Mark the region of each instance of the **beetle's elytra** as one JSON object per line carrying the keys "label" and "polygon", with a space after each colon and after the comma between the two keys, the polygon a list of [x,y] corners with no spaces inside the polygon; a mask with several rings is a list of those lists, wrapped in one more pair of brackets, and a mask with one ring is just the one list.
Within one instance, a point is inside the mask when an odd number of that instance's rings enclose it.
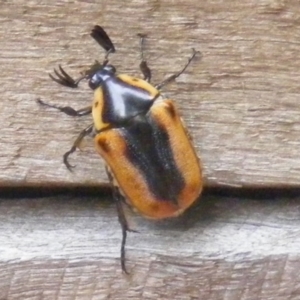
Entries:
{"label": "beetle's elytra", "polygon": [[76,81],[59,66],[59,71],[53,70],[56,76],[50,75],[53,80],[62,85],[72,88],[77,88],[80,81],[87,79],[90,87],[94,92],[94,100],[91,106],[77,110],[70,107],[61,107],[38,100],[40,104],[57,109],[71,116],[84,116],[92,113],[93,123],[81,132],[70,150],[64,154],[63,161],[68,169],[72,168],[68,161],[69,155],[75,151],[84,137],[91,134],[94,136],[96,149],[106,162],[108,175],[113,191],[113,196],[116,203],[123,236],[121,247],[121,262],[122,270],[127,273],[125,265],[125,245],[127,233],[129,230],[122,204],[127,203],[142,215],[154,219],[161,219],[178,216],[194,203],[202,191],[202,172],[198,157],[177,110],[172,100],[163,96],[160,91],[163,86],[172,81],[182,74],[197,54],[195,50],[182,70],[155,86],[150,84],[151,72],[143,55],[143,47],[145,35],[139,34],[141,46],[141,58],[140,67],[144,80],[127,75],[117,73],[115,67],[109,63],[109,55],[115,51],[115,47],[107,34],[101,26],[95,26],[90,34],[94,39],[106,52],[103,64],[97,62],[80,77]]}

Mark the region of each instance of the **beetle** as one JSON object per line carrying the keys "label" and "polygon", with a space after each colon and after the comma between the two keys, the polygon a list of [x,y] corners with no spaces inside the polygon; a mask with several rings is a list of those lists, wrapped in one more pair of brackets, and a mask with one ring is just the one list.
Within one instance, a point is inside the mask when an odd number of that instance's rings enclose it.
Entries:
{"label": "beetle", "polygon": [[142,79],[124,74],[117,74],[115,67],[109,63],[109,55],[115,52],[115,47],[108,35],[102,27],[96,25],[91,32],[91,36],[106,52],[103,63],[96,62],[77,79],[73,79],[59,64],[59,70],[54,69],[54,75],[49,74],[52,80],[64,86],[71,88],[77,88],[80,82],[84,79],[88,80],[89,87],[94,91],[94,99],[92,105],[82,109],[76,110],[68,106],[60,106],[49,104],[38,99],[39,104],[56,109],[70,116],[84,116],[92,113],[93,122],[79,134],[70,150],[63,155],[63,162],[70,171],[73,167],[68,160],[69,155],[76,151],[84,137],[88,135],[93,135],[96,149],[106,163],[106,169],[117,208],[119,221],[122,229],[121,256],[121,268],[126,274],[125,257],[125,248],[127,233],[130,229],[122,205],[127,204],[143,216],[157,220],[174,217],[181,214],[195,202],[201,193],[203,185],[201,165],[191,140],[173,100],[166,97],[161,93],[162,87],[173,81],[185,71],[198,52],[193,49],[192,55],[182,69],[155,86],[151,84],[151,71],[144,57],[144,42],[146,35],[138,34],[140,41],[140,69],[144,78]]}

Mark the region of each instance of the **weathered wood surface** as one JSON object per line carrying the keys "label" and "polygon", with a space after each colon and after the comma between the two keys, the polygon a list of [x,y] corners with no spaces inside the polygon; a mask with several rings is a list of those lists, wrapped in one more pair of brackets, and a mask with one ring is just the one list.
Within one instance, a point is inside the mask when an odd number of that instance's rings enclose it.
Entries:
{"label": "weathered wood surface", "polygon": [[[83,83],[79,90],[70,90],[57,86],[46,74],[60,63],[74,76],[104,54],[88,35],[94,23],[103,25],[111,35],[119,51],[111,59],[121,72],[138,75],[139,44],[135,33],[144,32],[150,34],[147,43],[147,57],[153,70],[153,80],[158,83],[166,76],[178,70],[186,61],[192,47],[202,51],[202,58],[191,65],[187,72],[164,91],[176,99],[201,155],[207,186],[289,187],[299,185],[300,171],[299,146],[300,134],[299,117],[300,113],[299,96],[300,59],[299,26],[300,5],[298,1],[266,0],[245,2],[237,0],[215,1],[105,1],[0,1],[0,58],[1,86],[0,186],[23,185],[40,186],[99,185],[106,181],[103,164],[94,150],[92,140],[88,138],[85,147],[71,158],[77,166],[73,173],[68,172],[62,163],[61,156],[70,146],[80,130],[91,122],[90,118],[75,119],[38,106],[34,99],[39,98],[60,105],[71,105],[78,108],[89,105],[93,94]],[[129,235],[127,250],[129,277],[122,275],[119,266],[119,248],[121,235],[114,207],[111,203],[88,198],[53,197],[45,199],[0,199],[0,299],[252,299],[300,299],[299,274],[299,227],[299,198],[262,201],[252,199],[204,197],[199,207],[177,220],[156,224],[133,215],[130,223],[141,233]]]}
{"label": "weathered wood surface", "polygon": [[101,48],[88,36],[93,24],[100,24],[105,27],[115,42],[118,52],[112,56],[112,62],[123,72],[138,75],[139,44],[136,34],[142,32],[150,34],[146,44],[148,63],[153,69],[153,80],[158,83],[166,76],[178,70],[186,61],[193,47],[202,52],[202,58],[192,64],[185,74],[178,79],[177,83],[165,88],[169,95],[176,99],[201,155],[207,186],[291,186],[299,184],[300,172],[299,146],[300,134],[299,116],[300,112],[299,96],[300,63],[299,22],[300,4],[297,0],[288,1],[276,0],[243,2],[239,0],[211,1],[186,0],[182,1],[128,1],[124,4],[119,1],[0,1],[0,50],[1,78],[0,93],[2,97],[0,113],[1,127],[0,159],[1,173],[1,185],[74,184],[99,184],[106,181],[102,162],[94,151],[92,139],[88,139],[85,147],[71,158],[77,165],[76,172],[69,173],[62,163],[62,154],[69,149],[73,141],[82,128],[92,121],[88,116],[85,120],[68,117],[52,110],[39,107],[34,100],[39,97],[46,101],[60,105],[71,105],[78,108],[88,105],[92,98],[92,92],[83,83],[78,91],[60,87],[49,79],[48,73],[60,63],[74,76],[103,55]]}
{"label": "weathered wood surface", "polygon": [[128,277],[121,273],[119,262],[119,251],[121,236],[114,205],[104,198],[98,199],[85,197],[77,198],[64,196],[41,199],[1,199],[0,205],[0,299],[6,300],[25,299],[85,299],[171,299],[186,300],[197,299],[214,300],[219,299],[242,300],[275,300],[300,299],[299,273],[300,263],[300,235],[299,198],[291,199],[286,198],[263,200],[253,199],[223,198],[207,196],[192,210],[179,219],[170,222],[154,223],[134,215],[130,215],[130,225],[140,233],[130,233],[127,245],[127,266],[131,273]]}

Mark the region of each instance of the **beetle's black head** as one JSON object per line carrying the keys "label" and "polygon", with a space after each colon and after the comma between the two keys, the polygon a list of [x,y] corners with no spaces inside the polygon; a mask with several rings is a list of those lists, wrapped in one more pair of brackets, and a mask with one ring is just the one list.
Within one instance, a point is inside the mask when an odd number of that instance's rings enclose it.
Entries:
{"label": "beetle's black head", "polygon": [[109,78],[115,76],[116,70],[116,68],[112,65],[104,65],[106,66],[102,66],[92,72],[89,77],[89,87],[94,90],[100,86],[101,86],[101,84]]}

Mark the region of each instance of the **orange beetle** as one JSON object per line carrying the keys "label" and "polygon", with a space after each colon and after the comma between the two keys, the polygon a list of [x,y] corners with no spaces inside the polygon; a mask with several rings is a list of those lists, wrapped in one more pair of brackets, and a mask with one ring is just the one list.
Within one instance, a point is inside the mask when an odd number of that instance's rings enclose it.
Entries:
{"label": "orange beetle", "polygon": [[57,109],[71,116],[82,116],[92,113],[93,123],[81,132],[70,150],[64,154],[64,163],[69,169],[73,168],[68,161],[68,156],[76,150],[82,140],[86,135],[93,134],[95,139],[95,147],[107,164],[107,173],[113,189],[113,195],[117,205],[120,224],[122,228],[121,261],[122,270],[127,273],[125,265],[125,246],[128,227],[122,204],[126,203],[143,216],[154,219],[162,219],[178,216],[193,204],[199,196],[203,186],[201,165],[191,141],[173,101],[161,94],[160,89],[165,85],[181,75],[197,54],[195,50],[185,66],[181,71],[171,76],[156,86],[150,85],[151,72],[143,56],[143,49],[144,35],[140,35],[141,45],[141,59],[140,68],[145,78],[143,79],[116,73],[115,67],[109,63],[108,56],[115,51],[114,45],[102,27],[96,25],[90,35],[107,51],[103,64],[97,62],[76,81],[71,77],[59,66],[60,72],[54,70],[56,77],[49,75],[53,80],[65,86],[76,88],[81,80],[88,79],[90,88],[94,90],[94,100],[92,106],[78,110],[68,107],[61,107],[38,100],[40,104]]}

